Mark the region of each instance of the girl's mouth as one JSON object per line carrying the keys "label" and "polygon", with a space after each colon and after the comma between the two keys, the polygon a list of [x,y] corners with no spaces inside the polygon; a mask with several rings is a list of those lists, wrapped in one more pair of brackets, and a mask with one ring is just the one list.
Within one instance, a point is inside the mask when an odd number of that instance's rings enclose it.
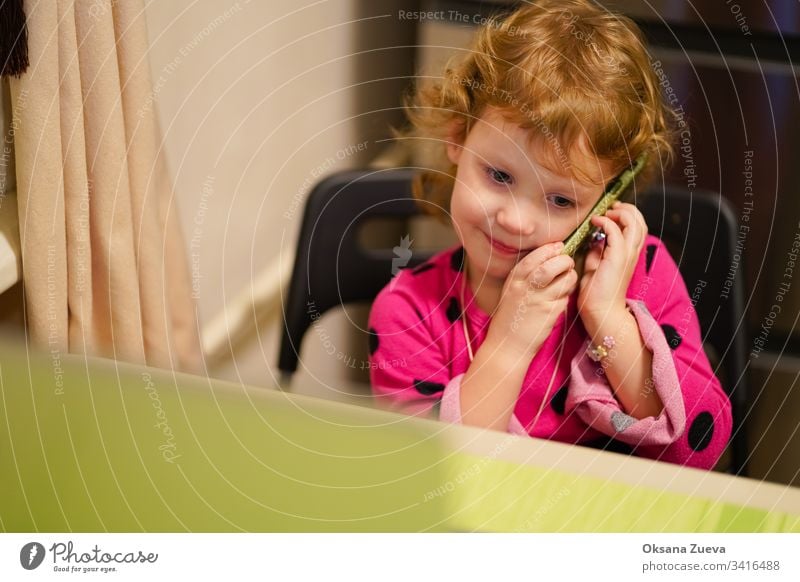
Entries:
{"label": "girl's mouth", "polygon": [[519,255],[527,253],[531,249],[519,249],[519,248],[506,245],[492,238],[484,233],[488,241],[493,248],[498,252],[505,255]]}

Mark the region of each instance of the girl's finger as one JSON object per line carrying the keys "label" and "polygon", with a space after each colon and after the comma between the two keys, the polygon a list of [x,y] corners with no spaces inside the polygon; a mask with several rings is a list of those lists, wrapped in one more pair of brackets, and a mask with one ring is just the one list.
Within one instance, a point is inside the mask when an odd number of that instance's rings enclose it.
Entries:
{"label": "girl's finger", "polygon": [[530,273],[540,265],[552,258],[560,255],[563,248],[563,243],[559,241],[558,242],[550,243],[540,246],[523,257],[515,267],[514,272],[515,276],[522,278],[528,277]]}
{"label": "girl's finger", "polygon": [[541,288],[548,286],[556,277],[565,272],[572,270],[574,266],[574,260],[567,255],[563,255],[559,254],[538,265],[528,277],[529,284],[534,287]]}
{"label": "girl's finger", "polygon": [[630,217],[621,209],[614,210],[611,210],[606,213],[606,216],[616,223],[619,227],[624,239],[629,245],[633,244],[635,236],[634,230],[631,225]]}
{"label": "girl's finger", "polygon": [[576,270],[572,269],[561,274],[552,281],[547,291],[552,293],[554,297],[561,297],[572,294],[578,283],[578,278]]}
{"label": "girl's finger", "polygon": [[624,257],[627,253],[627,243],[620,228],[615,221],[608,217],[604,216],[592,219],[594,224],[602,228],[606,235],[605,243],[599,247],[600,255],[600,263],[607,261],[618,263],[624,260]]}
{"label": "girl's finger", "polygon": [[592,225],[601,227],[604,231],[606,235],[605,246],[605,252],[615,249],[620,249],[623,247],[625,240],[621,230],[614,220],[606,216],[596,216],[592,218]]}
{"label": "girl's finger", "polygon": [[623,206],[618,209],[608,211],[605,215],[620,224],[623,235],[633,249],[640,248],[646,233],[646,224],[640,216],[640,212],[629,204],[627,207]]}
{"label": "girl's finger", "polygon": [[601,260],[603,248],[602,246],[592,246],[586,256],[584,262],[584,273],[591,273],[597,270],[599,266]]}

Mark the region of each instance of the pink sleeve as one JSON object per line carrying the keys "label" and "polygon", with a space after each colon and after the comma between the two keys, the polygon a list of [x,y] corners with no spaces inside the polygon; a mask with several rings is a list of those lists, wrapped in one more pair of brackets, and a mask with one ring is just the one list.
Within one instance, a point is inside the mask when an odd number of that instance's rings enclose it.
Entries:
{"label": "pink sleeve", "polygon": [[[446,422],[460,424],[461,420],[460,387],[464,374],[459,374],[452,379],[445,388],[441,404],[440,413],[440,420]],[[512,412],[507,431],[512,434],[528,436],[527,432],[515,415]]]}
{"label": "pink sleeve", "polygon": [[[640,333],[645,345],[653,355],[653,384],[651,388],[655,390],[664,406],[664,410],[656,417],[648,417],[638,420],[624,413],[604,375],[601,365],[591,360],[583,348],[574,358],[571,365],[571,381],[566,404],[567,410],[572,410],[587,424],[603,433],[633,446],[648,445],[668,445],[674,442],[683,434],[685,427],[685,413],[682,393],[670,350],[662,330],[643,304],[629,299],[626,303],[636,318]],[[587,340],[585,347],[590,347]]]}
{"label": "pink sleeve", "polygon": [[441,342],[432,328],[431,319],[423,317],[421,303],[400,284],[383,288],[373,303],[369,317],[369,365],[371,386],[377,407],[412,415],[434,416],[434,406],[441,400],[445,386],[450,379],[448,360],[442,352]]}
{"label": "pink sleeve", "polygon": [[707,469],[712,468],[724,451],[732,430],[731,405],[709,363],[702,346],[699,322],[677,267],[661,241],[654,237],[648,237],[646,262],[642,260],[637,269],[640,281],[646,277],[650,282],[643,296],[644,301],[629,297],[627,303],[635,317],[645,344],[653,354],[652,385],[665,407],[659,416],[637,420],[623,412],[598,364],[592,361],[583,350],[573,359],[571,382],[566,405],[567,410],[573,410],[589,425],[615,439],[635,447],[635,453],[645,457]]}

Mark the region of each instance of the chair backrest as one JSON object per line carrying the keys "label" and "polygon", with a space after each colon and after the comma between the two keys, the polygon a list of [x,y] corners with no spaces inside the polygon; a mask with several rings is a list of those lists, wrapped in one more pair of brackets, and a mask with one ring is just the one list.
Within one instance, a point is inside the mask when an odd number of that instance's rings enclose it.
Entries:
{"label": "chair backrest", "polygon": [[[411,183],[414,173],[411,169],[348,171],[331,175],[314,187],[306,203],[284,315],[284,327],[278,366],[283,374],[296,372],[301,340],[315,319],[330,309],[347,303],[370,302],[392,278],[393,259],[400,259],[390,250],[365,249],[359,242],[359,229],[365,222],[378,218],[407,219],[419,214],[418,207],[412,198]],[[414,253],[407,261],[398,261],[403,267],[411,268],[427,260],[431,254]]]}
{"label": "chair backrest", "polygon": [[[285,375],[296,371],[301,340],[315,319],[328,310],[349,303],[371,301],[391,279],[394,254],[390,250],[378,251],[363,248],[359,242],[359,228],[366,221],[380,217],[404,220],[421,213],[410,195],[414,169],[349,171],[335,174],[319,183],[310,194],[305,209],[284,317],[284,327],[278,367]],[[650,232],[664,241],[678,265],[696,308],[705,343],[718,358],[717,373],[732,401],[734,420],[731,469],[738,474],[744,474],[748,447],[743,422],[748,399],[745,371],[745,324],[743,314],[743,268],[740,264],[731,277],[731,269],[735,262],[738,225],[729,203],[721,196],[705,192],[689,192],[668,186],[664,192],[652,192],[642,197],[638,205],[646,219]],[[411,268],[428,259],[429,255],[414,253],[405,267]]]}
{"label": "chair backrest", "polygon": [[717,361],[715,370],[732,402],[734,431],[731,444],[731,472],[742,475],[746,473],[747,450],[746,425],[745,421],[750,400],[746,372],[746,321],[744,315],[744,269],[737,246],[739,227],[730,203],[719,194],[700,191],[691,192],[669,185],[662,191],[652,191],[645,194],[637,204],[648,225],[649,232],[663,240],[679,268],[698,316],[704,343]]}

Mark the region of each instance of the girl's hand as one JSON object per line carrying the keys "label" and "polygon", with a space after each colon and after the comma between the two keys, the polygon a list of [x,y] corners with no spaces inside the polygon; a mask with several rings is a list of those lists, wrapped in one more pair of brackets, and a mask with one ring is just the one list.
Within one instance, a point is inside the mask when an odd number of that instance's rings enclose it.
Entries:
{"label": "girl's hand", "polygon": [[606,234],[605,244],[593,245],[586,257],[583,277],[580,282],[577,306],[584,324],[596,325],[609,315],[625,310],[625,296],[648,232],[644,218],[639,210],[632,204],[616,202],[604,216],[591,218],[592,224],[603,229]]}
{"label": "girl's hand", "polygon": [[487,333],[487,341],[506,352],[514,362],[528,366],[532,358],[549,335],[559,315],[566,310],[569,296],[577,286],[578,279],[572,258],[561,253],[563,246],[562,241],[543,245],[528,254],[517,263],[505,281],[499,305]]}

